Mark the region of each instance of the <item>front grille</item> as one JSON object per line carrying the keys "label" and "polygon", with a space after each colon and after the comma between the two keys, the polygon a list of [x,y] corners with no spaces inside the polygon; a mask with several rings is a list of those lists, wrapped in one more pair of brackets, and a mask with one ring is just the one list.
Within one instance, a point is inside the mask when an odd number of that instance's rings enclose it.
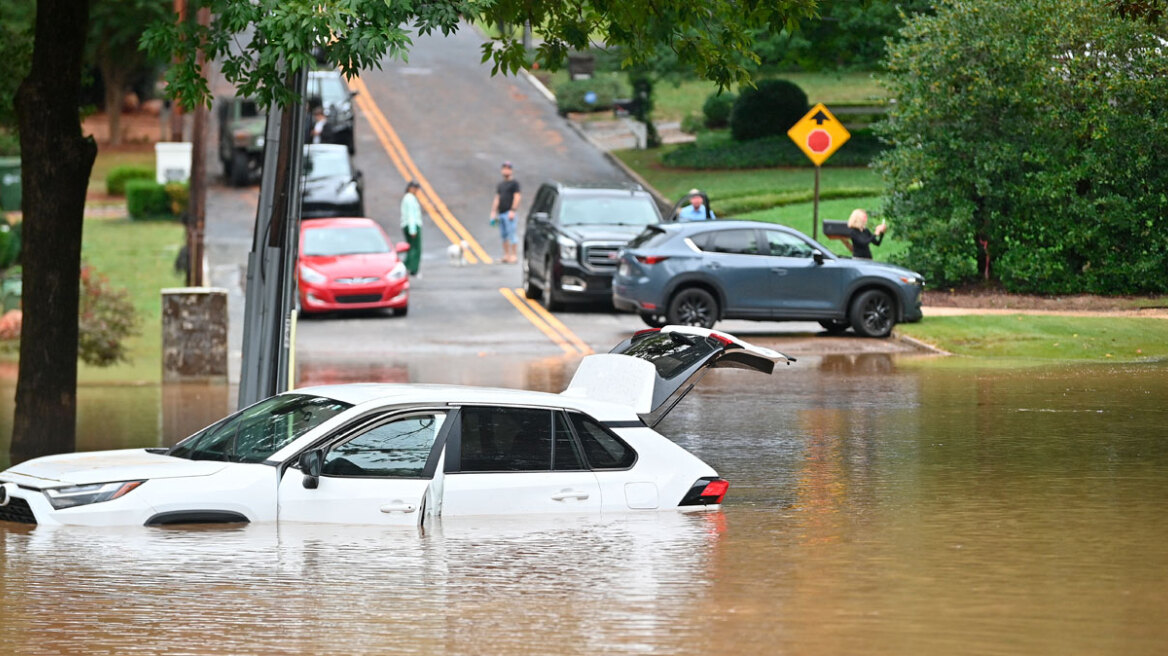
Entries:
{"label": "front grille", "polygon": [[25,499],[17,497],[9,497],[9,502],[5,505],[0,507],[0,521],[5,521],[28,524],[37,524],[36,520],[27,501]]}
{"label": "front grille", "polygon": [[619,251],[625,245],[620,243],[593,243],[595,244],[584,244],[584,263],[590,268],[601,271],[614,271],[619,263],[618,256]]}
{"label": "front grille", "polygon": [[365,294],[363,295],[352,295],[342,296],[338,295],[336,299],[338,303],[345,303],[354,304],[379,302],[382,298],[382,294]]}

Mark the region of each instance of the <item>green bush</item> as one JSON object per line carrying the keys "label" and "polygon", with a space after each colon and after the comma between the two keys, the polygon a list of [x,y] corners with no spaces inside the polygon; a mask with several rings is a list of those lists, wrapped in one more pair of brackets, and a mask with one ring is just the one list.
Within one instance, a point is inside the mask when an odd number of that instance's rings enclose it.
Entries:
{"label": "green bush", "polygon": [[702,111],[705,118],[704,123],[706,128],[715,129],[729,127],[732,109],[737,99],[737,95],[730,92],[723,92],[710,94],[703,105]]}
{"label": "green bush", "polygon": [[11,225],[4,219],[0,217],[0,271],[5,270],[19,263],[22,241],[22,222]]}
{"label": "green bush", "polygon": [[[572,80],[556,85],[555,91],[558,109],[561,114],[566,114],[570,112],[584,112],[610,110],[613,106],[614,99],[630,97],[631,93],[626,83],[619,78],[610,76],[601,76],[585,80]],[[596,95],[595,102],[591,103],[586,102],[585,98],[590,91]]]}
{"label": "green bush", "polygon": [[107,175],[106,179],[107,193],[114,196],[120,196],[126,194],[126,183],[130,180],[146,179],[150,180],[154,180],[156,176],[155,170],[150,167],[131,165],[121,165],[113,168]]}
{"label": "green bush", "polygon": [[939,4],[935,15],[913,17],[889,50],[887,88],[897,100],[878,129],[894,145],[876,161],[886,186],[884,213],[910,245],[900,260],[939,286],[954,286],[987,278],[1011,292],[1047,294],[1140,294],[1168,292],[1168,232],[1161,227],[1168,210],[1168,117],[1163,108],[1168,93],[1168,59],[1154,48],[1168,35],[1168,24],[1126,19],[1094,0],[981,0]]}
{"label": "green bush", "polygon": [[744,89],[733,105],[730,115],[730,125],[733,138],[738,141],[746,141],[784,134],[809,111],[807,96],[798,85],[786,80],[773,79],[759,82],[756,87]]}
{"label": "green bush", "polygon": [[[722,133],[714,137],[683,145],[661,156],[661,165],[672,168],[703,169],[733,169],[812,166],[811,160],[786,135],[769,137],[745,142],[731,141]],[[823,166],[866,166],[886,147],[871,130],[856,130],[850,139],[825,162]]]}
{"label": "green bush", "polygon": [[170,205],[170,200],[165,186],[157,183],[152,179],[131,179],[126,182],[125,187],[127,210],[130,217],[137,220],[169,217],[173,216]]}
{"label": "green bush", "polygon": [[684,117],[680,123],[680,130],[684,133],[693,135],[705,128],[705,121],[702,116],[695,114],[691,114]]}
{"label": "green bush", "polygon": [[81,294],[79,306],[79,358],[87,364],[104,367],[128,360],[125,344],[126,339],[139,333],[138,327],[139,317],[127,290],[113,287],[106,277],[86,264],[81,270]]}
{"label": "green bush", "polygon": [[165,190],[168,200],[168,206],[171,213],[176,217],[182,217],[186,212],[189,202],[189,186],[187,182],[170,182],[165,185]]}

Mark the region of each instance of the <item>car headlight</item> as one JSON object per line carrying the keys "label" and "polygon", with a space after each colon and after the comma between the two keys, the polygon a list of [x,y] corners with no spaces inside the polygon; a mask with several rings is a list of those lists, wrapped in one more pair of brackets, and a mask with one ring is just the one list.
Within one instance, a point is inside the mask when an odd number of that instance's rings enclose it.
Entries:
{"label": "car headlight", "polygon": [[392,282],[399,281],[406,277],[407,271],[403,263],[399,261],[386,275],[386,279]]}
{"label": "car headlight", "polygon": [[299,267],[300,277],[307,282],[315,284],[323,284],[327,282],[328,277],[302,264]]}
{"label": "car headlight", "polygon": [[558,240],[560,251],[560,256],[562,260],[575,261],[577,258],[578,246],[576,242],[568,238],[560,236]]}
{"label": "car headlight", "polygon": [[61,488],[48,489],[43,492],[51,505],[57,510],[112,500],[122,496],[141,485],[145,481],[139,480],[137,481],[129,481],[80,485]]}

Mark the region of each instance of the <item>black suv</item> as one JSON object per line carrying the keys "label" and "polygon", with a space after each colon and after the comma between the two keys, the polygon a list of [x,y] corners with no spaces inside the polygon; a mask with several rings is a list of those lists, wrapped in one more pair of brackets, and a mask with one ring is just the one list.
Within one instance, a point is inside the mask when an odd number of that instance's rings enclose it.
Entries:
{"label": "black suv", "polygon": [[652,195],[638,185],[571,185],[552,181],[543,183],[536,194],[526,219],[523,256],[523,283],[527,298],[541,298],[543,306],[550,310],[558,309],[564,301],[571,300],[611,302],[613,277],[617,267],[619,250],[648,225],[662,222],[660,211]]}

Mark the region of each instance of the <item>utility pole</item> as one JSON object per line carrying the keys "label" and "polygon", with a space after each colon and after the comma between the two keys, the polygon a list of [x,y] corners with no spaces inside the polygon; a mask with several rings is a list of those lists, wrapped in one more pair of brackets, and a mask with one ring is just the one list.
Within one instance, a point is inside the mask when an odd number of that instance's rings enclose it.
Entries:
{"label": "utility pole", "polygon": [[[305,113],[300,103],[282,109],[274,104],[268,110],[260,194],[252,249],[249,255],[246,281],[244,330],[238,406],[242,408],[288,389],[290,385],[291,324],[295,310],[295,264],[299,237],[301,182]],[[285,86],[302,100],[306,94],[307,73],[301,70],[285,74]]]}

